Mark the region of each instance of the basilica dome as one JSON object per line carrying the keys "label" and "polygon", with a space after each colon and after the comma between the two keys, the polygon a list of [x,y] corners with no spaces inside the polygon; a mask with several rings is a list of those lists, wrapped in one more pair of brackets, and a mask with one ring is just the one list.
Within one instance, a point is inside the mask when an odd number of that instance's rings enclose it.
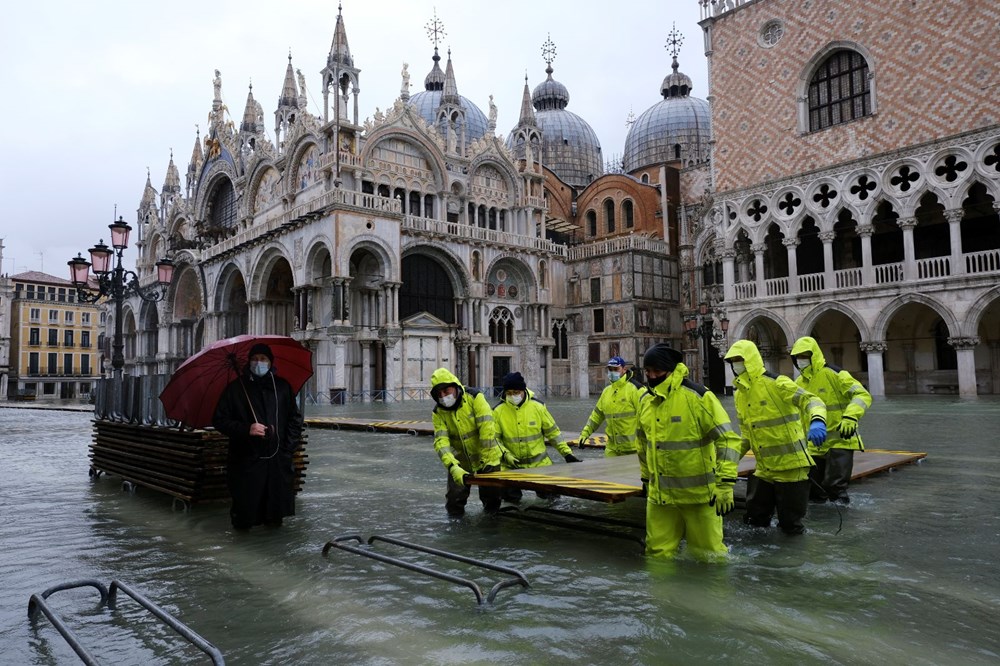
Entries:
{"label": "basilica dome", "polygon": [[[445,94],[446,75],[439,66],[440,57],[436,48],[433,58],[434,63],[432,69],[425,78],[425,90],[408,97],[406,103],[417,111],[422,118],[430,125],[437,126],[436,114]],[[466,121],[465,134],[467,144],[486,135],[488,124],[487,117],[472,101],[458,94],[459,104],[465,112]],[[451,58],[449,53],[448,67],[451,68]]]}
{"label": "basilica dome", "polygon": [[[543,165],[551,170],[565,182],[576,187],[585,187],[603,173],[603,162],[600,143],[595,132],[583,118],[566,109],[570,95],[565,85],[553,79],[553,70],[550,63],[546,69],[547,79],[534,88],[531,99],[537,125],[542,131],[542,153],[539,159]],[[508,147],[512,147],[512,133],[508,138]]]}
{"label": "basilica dome", "polygon": [[624,171],[631,172],[656,164],[679,160],[685,165],[707,161],[711,136],[710,107],[707,101],[690,96],[692,85],[691,79],[679,71],[679,66],[675,55],[672,65],[672,72],[665,77],[661,86],[662,99],[640,115],[631,126],[625,141],[623,157]]}

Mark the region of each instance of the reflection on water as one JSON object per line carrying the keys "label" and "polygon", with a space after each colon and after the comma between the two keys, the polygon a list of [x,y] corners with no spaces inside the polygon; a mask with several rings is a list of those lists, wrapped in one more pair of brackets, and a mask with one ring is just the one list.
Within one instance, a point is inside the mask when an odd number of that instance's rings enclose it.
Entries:
{"label": "reflection on water", "polygon": [[[999,477],[994,433],[1000,430],[997,401],[938,398],[898,398],[879,401],[862,426],[869,447],[928,451],[926,462],[856,483],[838,535],[839,516],[832,506],[811,507],[806,537],[796,538],[745,528],[735,514],[725,520],[733,561],[727,566],[646,562],[633,542],[483,516],[477,501],[464,519],[448,519],[443,509],[445,477],[428,437],[310,430],[308,476],[296,516],[279,529],[257,528],[247,535],[231,533],[225,506],[197,507],[189,513],[173,512],[168,498],[140,488],[133,496],[121,491],[118,477],[88,480],[89,415],[0,408],[4,455],[0,531],[0,577],[4,588],[0,616],[0,653],[4,664],[79,663],[44,616],[33,625],[25,619],[29,596],[59,582],[85,578],[128,581],[217,645],[231,664],[560,663],[684,663],[696,660],[819,663],[995,663],[1000,655],[1000,586],[996,570],[1000,516],[992,491]],[[125,597],[114,612],[99,607],[93,589],[55,593],[49,600],[101,662],[120,664],[208,663],[199,653]],[[324,559],[321,546],[334,535],[389,535],[521,569],[532,587],[502,590],[493,607],[477,607],[469,590],[336,550]],[[325,412],[362,417],[427,419],[429,404],[326,406]],[[545,505],[641,522],[643,507],[638,499],[614,506],[563,497]],[[404,554],[383,543],[383,551],[474,579],[486,589],[501,576],[415,553]],[[548,403],[562,428],[576,432],[585,422],[591,402],[553,400]]]}

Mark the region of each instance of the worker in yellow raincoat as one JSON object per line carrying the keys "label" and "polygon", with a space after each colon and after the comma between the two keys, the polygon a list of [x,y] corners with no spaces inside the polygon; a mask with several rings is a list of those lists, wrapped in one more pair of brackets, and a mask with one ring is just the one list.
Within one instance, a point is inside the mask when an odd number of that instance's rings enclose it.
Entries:
{"label": "worker in yellow raincoat", "polygon": [[[755,456],[756,468],[748,483],[744,523],[767,528],[776,512],[779,528],[787,534],[801,534],[804,530],[802,520],[807,511],[809,491],[809,472],[814,463],[807,449],[807,439],[818,446],[826,439],[826,407],[820,398],[799,386],[788,377],[766,371],[760,352],[751,340],[739,340],[730,347],[724,359],[730,363],[734,377],[735,403],[741,436],[741,456],[752,450]],[[808,424],[808,431],[804,431],[803,420]]]}
{"label": "worker in yellow raincoat", "polygon": [[631,455],[636,452],[637,413],[640,398],[643,393],[633,380],[633,372],[626,370],[626,361],[618,356],[610,358],[607,367],[609,385],[604,388],[579,437],[580,446],[606,421],[606,435],[605,456]]}
{"label": "worker in yellow raincoat", "polygon": [[[546,445],[552,446],[563,456],[566,462],[581,462],[572,453],[568,445],[560,440],[561,432],[547,407],[528,390],[523,376],[517,371],[503,376],[501,402],[494,409],[498,438],[500,442],[503,469],[533,468],[551,465],[552,461],[546,452]],[[513,502],[519,501],[521,497],[520,489],[504,489],[503,498]],[[539,497],[544,498],[554,496],[544,492],[535,492]]]}
{"label": "worker in yellow raincoat", "polygon": [[[471,490],[465,479],[470,474],[500,471],[500,449],[497,443],[493,413],[483,394],[464,388],[456,376],[445,368],[437,368],[431,376],[431,397],[437,402],[432,414],[435,450],[449,474],[446,495],[446,510],[450,516],[462,516]],[[501,501],[499,489],[479,486],[479,496],[487,514],[499,511]]]}
{"label": "worker in yellow raincoat", "polygon": [[828,437],[821,447],[811,447],[810,452],[816,464],[811,471],[810,501],[822,503],[828,500],[846,505],[850,502],[847,490],[853,471],[854,451],[863,451],[864,447],[858,431],[859,423],[872,403],[872,397],[862,384],[847,371],[828,363],[816,340],[808,336],[798,338],[791,350],[793,361],[800,374],[796,381],[798,385],[815,394],[824,401],[827,411]]}
{"label": "worker in yellow raincoat", "polygon": [[730,419],[714,394],[705,387],[688,379],[688,368],[681,362],[682,354],[663,343],[657,343],[644,353],[643,364],[648,391],[642,398],[639,409],[638,452],[643,485],[647,497],[646,520],[646,555],[671,559],[678,551],[682,540],[686,540],[688,552],[697,559],[710,560],[726,559],[728,551],[723,542],[722,516],[734,508],[734,487],[737,479],[740,439],[731,426]]}

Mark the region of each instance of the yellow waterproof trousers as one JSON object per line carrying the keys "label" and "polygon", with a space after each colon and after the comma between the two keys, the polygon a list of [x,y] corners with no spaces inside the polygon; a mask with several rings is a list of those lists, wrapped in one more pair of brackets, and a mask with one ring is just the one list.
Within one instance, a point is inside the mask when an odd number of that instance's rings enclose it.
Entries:
{"label": "yellow waterproof trousers", "polygon": [[675,557],[683,538],[687,540],[687,552],[696,559],[707,561],[726,560],[729,550],[723,543],[722,517],[716,515],[714,507],[705,504],[665,505],[647,503],[646,532],[646,556],[668,559]]}

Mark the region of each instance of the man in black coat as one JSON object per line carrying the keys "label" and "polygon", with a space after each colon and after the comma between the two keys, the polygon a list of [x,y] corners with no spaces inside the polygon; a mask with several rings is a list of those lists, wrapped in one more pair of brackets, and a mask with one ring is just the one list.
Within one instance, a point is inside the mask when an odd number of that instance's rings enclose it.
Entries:
{"label": "man in black coat", "polygon": [[300,439],[303,423],[292,389],[288,382],[275,374],[272,351],[267,344],[256,344],[251,348],[247,367],[240,377],[230,383],[220,398],[213,417],[213,424],[216,429],[229,437],[227,479],[232,501],[230,512],[233,528],[244,531],[258,524],[280,525],[284,516],[294,515],[294,491],[295,471],[292,458]]}

